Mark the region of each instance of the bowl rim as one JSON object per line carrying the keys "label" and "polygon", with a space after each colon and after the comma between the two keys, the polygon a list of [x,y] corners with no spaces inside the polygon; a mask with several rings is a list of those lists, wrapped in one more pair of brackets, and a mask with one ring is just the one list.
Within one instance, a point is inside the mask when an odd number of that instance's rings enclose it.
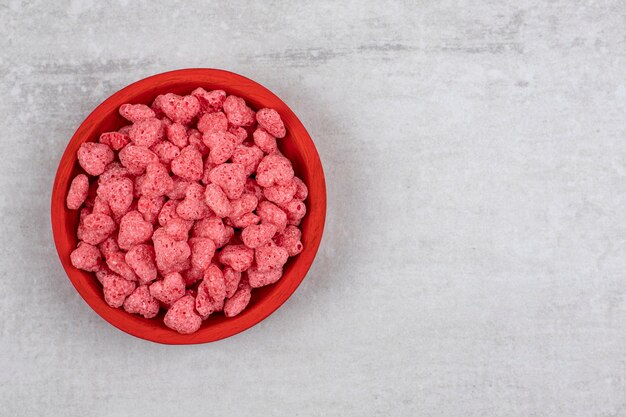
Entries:
{"label": "bowl rim", "polygon": [[[324,230],[326,214],[326,188],[323,168],[316,148],[307,130],[288,105],[269,89],[254,80],[230,71],[212,68],[186,68],[155,74],[136,81],[115,92],[102,102],[83,120],[70,139],[60,159],[55,176],[51,199],[51,223],[56,250],[59,258],[68,278],[81,297],[99,316],[118,329],[135,337],[156,343],[178,345],[208,343],[233,336],[254,326],[267,318],[287,301],[305,278],[317,254]],[[287,291],[282,292],[258,306],[258,314],[245,316],[237,325],[225,326],[222,332],[203,333],[199,331],[189,335],[182,335],[171,330],[166,338],[162,329],[153,334],[154,327],[137,325],[112,312],[119,309],[113,309],[106,304],[102,296],[95,298],[84,283],[84,272],[72,266],[69,260],[69,252],[66,257],[60,250],[65,234],[65,215],[59,216],[58,213],[65,210],[65,189],[61,190],[60,185],[65,177],[61,175],[61,167],[65,164],[76,164],[76,156],[70,145],[80,140],[91,125],[123,104],[122,98],[133,92],[152,87],[156,83],[167,92],[167,81],[171,83],[181,77],[196,79],[204,79],[213,77],[233,80],[242,85],[251,87],[269,97],[281,105],[281,111],[289,113],[288,116],[298,133],[299,140],[307,141],[307,165],[312,164],[315,171],[316,182],[321,181],[321,187],[317,188],[316,202],[307,213],[315,222],[315,236],[309,244],[309,256],[299,268],[301,274],[295,277]],[[242,317],[237,316],[224,321],[226,323]],[[124,316],[131,314],[124,312]],[[312,206],[309,200],[308,207]]]}

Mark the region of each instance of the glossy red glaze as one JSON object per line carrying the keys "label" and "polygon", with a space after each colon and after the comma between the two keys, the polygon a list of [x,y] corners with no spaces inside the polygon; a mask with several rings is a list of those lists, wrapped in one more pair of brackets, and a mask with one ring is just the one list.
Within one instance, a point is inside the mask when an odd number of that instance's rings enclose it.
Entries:
{"label": "glossy red glaze", "polygon": [[[234,335],[255,325],[270,315],[288,299],[305,277],[314,259],[320,243],[325,222],[326,204],[326,194],[323,170],[316,148],[307,131],[291,109],[280,99],[265,87],[245,77],[226,71],[214,69],[182,69],[152,76],[136,82],[115,93],[96,108],[82,123],[71,139],[60,161],[54,184],[51,206],[51,218],[55,244],[62,264],[70,280],[78,292],[97,314],[119,329],[139,338],[166,344],[193,344],[211,342]],[[65,199],[72,178],[81,171],[76,158],[77,149],[83,142],[97,140],[100,133],[115,130],[128,123],[118,113],[119,105],[126,103],[143,103],[150,104],[157,95],[169,92],[187,94],[197,87],[202,87],[207,90],[220,89],[244,98],[249,105],[255,109],[267,107],[276,109],[281,115],[288,133],[286,138],[279,140],[279,149],[292,161],[296,174],[308,185],[307,213],[301,224],[304,251],[287,262],[283,278],[275,284],[254,290],[249,306],[239,315],[233,318],[226,318],[221,314],[214,315],[204,322],[200,330],[190,335],[181,335],[163,325],[163,311],[156,319],[145,319],[108,306],[103,299],[102,289],[94,274],[77,269],[71,265],[69,254],[77,245],[76,231],[79,211],[66,209]]]}

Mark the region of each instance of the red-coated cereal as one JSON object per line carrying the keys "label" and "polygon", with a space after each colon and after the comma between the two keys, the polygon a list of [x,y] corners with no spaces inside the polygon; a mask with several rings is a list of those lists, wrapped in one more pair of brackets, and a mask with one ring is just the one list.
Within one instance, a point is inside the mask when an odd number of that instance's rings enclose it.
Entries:
{"label": "red-coated cereal", "polygon": [[264,157],[262,161],[258,164],[256,179],[257,183],[262,187],[269,187],[273,185],[284,185],[290,183],[295,175],[290,161],[285,157],[279,154],[272,154]]}
{"label": "red-coated cereal", "polygon": [[72,181],[67,195],[66,202],[68,209],[77,210],[84,202],[89,192],[89,184],[88,177],[83,174],[78,174]]}
{"label": "red-coated cereal", "polygon": [[246,176],[248,176],[255,172],[258,165],[262,159],[264,155],[262,150],[255,145],[251,145],[241,144],[236,147],[233,152],[232,157],[232,162],[243,165],[245,170]]}
{"label": "red-coated cereal", "polygon": [[204,134],[206,134],[217,131],[226,132],[228,128],[228,120],[225,114],[221,112],[209,113],[205,114],[199,119],[197,127],[198,131]]}
{"label": "red-coated cereal", "polygon": [[97,247],[84,242],[79,242],[77,248],[72,251],[70,255],[70,259],[73,266],[79,269],[92,272],[99,271],[101,264],[101,254]]}
{"label": "red-coated cereal", "polygon": [[188,140],[187,131],[186,127],[182,124],[178,123],[174,123],[166,128],[168,140],[179,148],[185,148],[188,144]]}
{"label": "red-coated cereal", "polygon": [[212,131],[204,134],[203,139],[205,144],[207,144],[210,150],[209,155],[210,161],[215,164],[221,164],[227,161],[232,156],[237,144],[237,137],[230,133],[224,132]]}
{"label": "red-coated cereal", "polygon": [[276,268],[272,268],[267,271],[261,272],[254,266],[247,270],[247,275],[249,283],[252,288],[257,288],[272,284],[278,281],[282,276],[283,272],[282,267]]}
{"label": "red-coated cereal", "polygon": [[165,275],[163,279],[150,284],[149,289],[151,296],[167,305],[170,305],[185,295],[185,282],[180,273],[175,272]]}
{"label": "red-coated cereal", "polygon": [[156,223],[158,216],[165,202],[165,198],[163,196],[153,197],[149,197],[142,195],[137,202],[137,210],[143,215],[143,219],[153,224]]}
{"label": "red-coated cereal", "polygon": [[250,213],[256,208],[258,203],[258,199],[253,195],[244,193],[239,199],[233,200],[230,203],[230,208],[228,216],[233,219],[236,219],[248,213]]}
{"label": "red-coated cereal", "polygon": [[179,203],[176,209],[177,214],[182,218],[188,220],[196,220],[205,218],[211,215],[211,211],[209,207],[205,202],[205,197],[204,188],[199,184],[194,182],[190,184],[186,191],[185,199]]}
{"label": "red-coated cereal", "polygon": [[270,223],[265,223],[257,225],[250,225],[245,228],[241,233],[241,238],[244,244],[248,247],[253,249],[258,248],[264,245],[269,242],[274,236],[276,234],[277,228],[276,226]]}
{"label": "red-coated cereal", "polygon": [[242,274],[241,272],[236,271],[230,267],[226,266],[223,271],[223,275],[225,284],[226,296],[228,298],[232,297],[236,291],[241,280]]}
{"label": "red-coated cereal", "polygon": [[194,222],[190,220],[186,220],[178,217],[176,217],[169,220],[165,226],[163,226],[163,230],[171,237],[175,240],[179,241],[184,240],[188,240],[188,235],[191,228]]}
{"label": "red-coated cereal", "polygon": [[186,193],[187,189],[192,182],[179,177],[175,176],[172,177],[173,181],[173,188],[166,194],[169,199],[174,200],[181,200],[185,198]]}
{"label": "red-coated cereal", "polygon": [[247,106],[244,99],[236,96],[230,95],[225,100],[223,104],[224,113],[225,113],[230,123],[236,126],[249,126],[255,123],[255,114],[253,110]]}
{"label": "red-coated cereal", "polygon": [[189,239],[189,244],[191,251],[191,261],[192,267],[200,269],[204,269],[208,267],[212,260],[215,253],[216,247],[215,243],[209,238],[205,238],[196,237]]}
{"label": "red-coated cereal", "polygon": [[227,196],[220,186],[216,184],[208,184],[205,190],[205,202],[208,207],[219,217],[225,217],[229,215],[230,209],[230,203]]}
{"label": "red-coated cereal", "polygon": [[212,169],[209,175],[209,180],[213,183],[219,185],[229,199],[237,199],[242,195],[246,181],[246,174],[243,165],[232,163],[226,163],[219,165]]}
{"label": "red-coated cereal", "polygon": [[124,250],[128,250],[136,245],[149,241],[152,236],[153,228],[152,224],[144,220],[143,216],[137,211],[130,211],[123,216],[120,222],[118,238],[117,242],[120,248]]}
{"label": "red-coated cereal", "polygon": [[155,257],[158,270],[165,273],[182,270],[186,268],[179,268],[187,262],[191,252],[189,245],[185,240],[178,241],[169,236],[163,229],[157,229],[152,236],[155,252]]}
{"label": "red-coated cereal", "polygon": [[268,187],[263,190],[264,195],[266,199],[278,205],[286,203],[292,200],[297,190],[296,182],[292,181],[285,185],[276,185]]}
{"label": "red-coated cereal", "polygon": [[164,226],[168,223],[168,221],[174,218],[179,218],[178,214],[176,213],[176,209],[180,201],[174,200],[168,200],[163,206],[158,216],[158,221],[159,225]]}
{"label": "red-coated cereal", "polygon": [[202,88],[198,88],[191,92],[191,95],[195,96],[198,100],[200,105],[200,111],[203,113],[207,113],[216,112],[222,109],[223,104],[226,97],[226,92],[222,90],[213,90],[208,92]]}
{"label": "red-coated cereal", "polygon": [[116,228],[116,224],[112,218],[104,214],[92,213],[81,218],[77,233],[78,238],[83,241],[92,245],[96,245],[102,242],[114,232]]}
{"label": "red-coated cereal", "polygon": [[144,104],[124,104],[120,106],[119,111],[120,115],[126,119],[134,123],[142,120],[156,117],[155,112],[151,108]]}
{"label": "red-coated cereal", "polygon": [[132,143],[139,146],[150,147],[164,138],[164,128],[162,122],[156,118],[148,118],[135,122],[129,131],[129,137]]}
{"label": "red-coated cereal", "polygon": [[168,327],[182,334],[188,334],[193,333],[199,329],[203,319],[194,311],[195,301],[193,295],[185,295],[169,308],[164,318],[164,324]]}
{"label": "red-coated cereal", "polygon": [[295,256],[301,252],[303,248],[301,241],[301,231],[296,227],[292,225],[288,225],[283,232],[275,236],[274,240],[277,245],[285,248],[290,256]]}
{"label": "red-coated cereal", "polygon": [[129,144],[122,149],[119,153],[118,156],[122,165],[127,168],[128,172],[133,175],[142,175],[147,165],[159,162],[159,157],[147,147]]}
{"label": "red-coated cereal", "polygon": [[141,285],[134,290],[126,299],[123,304],[123,307],[126,312],[134,314],[138,314],[146,318],[153,318],[158,314],[160,307],[158,300],[151,296],[147,285]]}
{"label": "red-coated cereal", "polygon": [[130,178],[124,177],[113,177],[99,186],[96,194],[106,202],[107,202],[114,216],[121,216],[128,211],[133,201],[133,191],[134,187],[133,182]]}
{"label": "red-coated cereal", "polygon": [[265,153],[268,154],[274,154],[277,150],[277,145],[276,138],[269,134],[265,129],[261,128],[257,128],[253,134],[253,138],[255,145]]}
{"label": "red-coated cereal", "polygon": [[155,99],[155,103],[169,119],[176,123],[186,124],[190,123],[200,110],[200,105],[198,99],[195,97],[190,95],[182,97],[172,93],[169,93],[164,95],[160,96]]}
{"label": "red-coated cereal", "polygon": [[193,227],[192,234],[195,237],[206,237],[212,239],[218,249],[219,248],[227,244],[234,234],[233,227],[225,226],[221,218],[216,217],[203,219],[196,222]]}
{"label": "red-coated cereal", "polygon": [[203,174],[203,166],[202,155],[195,146],[190,145],[181,150],[180,155],[172,160],[171,165],[171,169],[172,173],[188,181],[197,181],[201,179]]}
{"label": "red-coated cereal", "polygon": [[190,146],[193,146],[201,153],[202,157],[206,157],[209,152],[209,148],[204,144],[203,140],[203,136],[198,130],[193,129],[188,132],[188,141]]}
{"label": "red-coated cereal", "polygon": [[308,195],[308,189],[304,182],[299,178],[294,176],[293,181],[296,185],[296,193],[294,194],[294,198],[302,201],[306,200],[306,199]]}
{"label": "red-coated cereal", "polygon": [[244,245],[226,245],[219,254],[219,260],[223,265],[227,265],[239,272],[243,272],[251,266],[254,259],[254,250],[251,249]]}
{"label": "red-coated cereal", "polygon": [[283,138],[286,134],[286,130],[282,120],[280,116],[276,110],[268,108],[264,108],[259,110],[256,114],[256,119],[261,127],[265,129],[268,133],[277,138]]}
{"label": "red-coated cereal", "polygon": [[105,257],[107,265],[111,271],[119,275],[128,280],[132,281],[136,281],[137,277],[132,269],[126,262],[124,253],[120,251],[110,253]]}
{"label": "red-coated cereal", "polygon": [[154,198],[162,196],[168,193],[173,188],[174,184],[172,178],[169,176],[168,171],[161,163],[152,163],[147,166],[144,178],[139,188],[142,195],[150,198]]}
{"label": "red-coated cereal", "polygon": [[243,311],[248,304],[251,298],[251,288],[248,282],[242,280],[239,285],[239,287],[233,296],[227,299],[224,304],[224,315],[227,317],[233,317],[237,315]]}
{"label": "red-coated cereal", "polygon": [[110,236],[98,245],[98,249],[99,249],[101,254],[105,257],[105,259],[111,254],[119,251],[119,247],[114,237]]}
{"label": "red-coated cereal", "polygon": [[80,165],[89,175],[96,176],[102,174],[109,163],[113,161],[114,157],[113,150],[108,145],[101,143],[87,142],[82,144],[78,150],[77,155],[78,161]]}
{"label": "red-coated cereal", "polygon": [[192,266],[188,269],[182,272],[183,277],[187,286],[188,287],[199,281],[203,278],[204,274],[204,270],[203,269],[199,269]]}
{"label": "red-coated cereal", "polygon": [[259,272],[267,272],[275,268],[281,268],[286,263],[289,256],[287,251],[284,247],[277,246],[274,242],[270,242],[265,245],[255,249],[255,261]]}
{"label": "red-coated cereal", "polygon": [[107,214],[105,215],[111,216],[113,215],[108,203],[105,200],[98,196],[96,196],[94,200],[92,211],[94,213]]}
{"label": "red-coated cereal", "polygon": [[260,202],[265,200],[265,198],[263,194],[263,189],[257,184],[255,180],[251,178],[247,178],[246,181],[244,188],[244,193],[254,195],[257,199]]}
{"label": "red-coated cereal", "polygon": [[299,225],[301,220],[306,213],[306,205],[302,201],[294,199],[280,206],[285,212],[287,216],[288,224],[293,225]]}
{"label": "red-coated cereal", "polygon": [[116,308],[121,307],[126,299],[136,288],[136,283],[125,279],[117,274],[111,273],[104,273],[100,279],[102,283],[105,302],[110,306]]}
{"label": "red-coated cereal", "polygon": [[160,141],[153,145],[150,149],[153,152],[158,156],[160,162],[166,166],[170,167],[171,161],[180,155],[180,150],[177,146],[170,142],[163,140],[165,141]]}
{"label": "red-coated cereal", "polygon": [[273,224],[277,227],[279,232],[283,231],[287,225],[288,220],[285,212],[280,208],[273,203],[267,201],[263,201],[258,204],[257,211],[256,211],[262,222],[265,222]]}
{"label": "red-coated cereal", "polygon": [[205,271],[203,280],[198,287],[198,291],[195,302],[196,311],[205,319],[211,314],[216,311],[221,311],[223,307],[226,294],[226,287],[222,271],[215,264],[211,264]]}
{"label": "red-coated cereal", "polygon": [[[130,142],[130,138],[127,133],[123,133],[118,131],[119,132],[108,132],[101,134],[99,138],[99,142],[108,145],[112,149],[116,151],[120,150]],[[132,125],[127,128],[129,133]]]}
{"label": "red-coated cereal", "polygon": [[232,134],[236,137],[238,145],[243,143],[247,138],[248,137],[248,133],[245,128],[238,126],[229,126],[228,131],[228,132]]}
{"label": "red-coated cereal", "polygon": [[126,263],[132,268],[138,278],[139,283],[143,285],[154,281],[157,277],[157,270],[155,260],[155,252],[153,246],[146,244],[139,244],[134,246],[126,253],[125,258]]}
{"label": "red-coated cereal", "polygon": [[228,218],[229,224],[234,227],[239,228],[245,228],[251,225],[258,224],[261,220],[259,216],[253,213],[247,213],[242,216],[238,218],[234,219]]}
{"label": "red-coated cereal", "polygon": [[104,172],[98,178],[97,184],[100,185],[104,183],[110,179],[114,177],[130,177],[131,175],[126,168],[122,166],[120,162],[112,162],[106,167]]}

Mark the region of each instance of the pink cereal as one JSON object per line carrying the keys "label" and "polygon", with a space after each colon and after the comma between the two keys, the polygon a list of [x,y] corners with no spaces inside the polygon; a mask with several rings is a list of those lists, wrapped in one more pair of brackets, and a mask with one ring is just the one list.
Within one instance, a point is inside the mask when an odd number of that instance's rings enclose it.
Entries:
{"label": "pink cereal", "polygon": [[232,162],[240,164],[244,166],[245,173],[248,176],[254,173],[259,163],[262,159],[264,155],[262,150],[255,145],[250,145],[242,144],[237,146],[233,152],[232,157]]}
{"label": "pink cereal", "polygon": [[228,216],[231,218],[236,219],[248,213],[252,212],[256,208],[258,203],[258,199],[253,195],[244,193],[239,199],[234,200],[230,202],[230,208]]}
{"label": "pink cereal", "polygon": [[209,113],[205,114],[199,119],[197,127],[198,131],[202,133],[208,133],[218,131],[226,132],[228,128],[228,121],[226,115],[220,111],[221,112]]}
{"label": "pink cereal", "polygon": [[248,136],[248,132],[243,127],[237,126],[231,126],[228,128],[228,132],[232,134],[236,137],[238,145],[242,144],[247,138]]}
{"label": "pink cereal", "polygon": [[251,266],[254,259],[254,251],[244,245],[226,245],[219,254],[219,260],[223,265],[227,265],[239,272],[243,272]]}
{"label": "pink cereal", "polygon": [[239,287],[232,297],[227,299],[224,304],[224,315],[227,317],[233,317],[241,313],[245,309],[249,302],[251,298],[251,288],[248,282],[244,281],[239,283]]}
{"label": "pink cereal", "polygon": [[243,165],[231,163],[225,163],[220,165],[219,165],[212,169],[209,175],[209,180],[213,183],[219,185],[229,199],[236,199],[242,196],[247,177]]}
{"label": "pink cereal", "polygon": [[267,201],[263,201],[258,204],[257,210],[257,214],[261,219],[262,222],[270,223],[277,226],[279,233],[283,231],[287,225],[287,221],[288,221],[286,213],[280,208],[273,203]]}
{"label": "pink cereal", "polygon": [[137,277],[134,272],[134,271],[126,262],[124,253],[120,251],[109,253],[106,257],[106,262],[111,271],[117,274],[130,281],[136,281]]}
{"label": "pink cereal", "polygon": [[223,103],[226,97],[226,92],[222,90],[213,90],[208,92],[200,87],[190,93],[198,99],[200,106],[200,112],[205,113],[209,113],[216,112],[222,109]]}
{"label": "pink cereal", "polygon": [[94,202],[92,210],[93,213],[97,213],[104,214],[110,216],[112,216],[112,212],[110,208],[108,203],[105,200],[98,196],[96,196],[94,200]]}
{"label": "pink cereal", "polygon": [[247,275],[249,283],[252,288],[257,288],[273,284],[279,280],[282,276],[283,272],[282,267],[269,269],[268,271],[263,272],[259,271],[256,267],[252,267],[247,271]]}
{"label": "pink cereal", "polygon": [[285,212],[287,216],[288,224],[293,225],[299,225],[301,219],[305,216],[306,212],[306,205],[302,201],[294,199],[280,206]]}
{"label": "pink cereal", "polygon": [[188,240],[188,235],[189,231],[193,225],[193,221],[189,220],[185,220],[181,218],[171,218],[163,228],[168,235],[177,241]]}
{"label": "pink cereal", "polygon": [[72,181],[67,195],[66,202],[68,209],[77,210],[84,202],[89,192],[89,181],[87,176],[83,174],[77,174]]}
{"label": "pink cereal", "polygon": [[163,279],[152,283],[149,287],[149,291],[151,296],[167,305],[170,305],[185,295],[185,282],[180,273],[175,272],[165,275]]}
{"label": "pink cereal", "polygon": [[178,214],[176,213],[176,209],[180,201],[174,200],[168,200],[163,206],[158,216],[158,221],[159,225],[164,226],[173,218],[179,218]]}
{"label": "pink cereal", "polygon": [[[99,142],[108,145],[112,149],[116,151],[120,150],[129,143],[130,143],[130,139],[127,133],[117,132],[107,132],[100,135]],[[132,126],[128,126],[128,133],[130,130]]]}
{"label": "pink cereal", "polygon": [[303,247],[301,240],[301,233],[300,229],[292,225],[288,225],[283,232],[275,236],[274,240],[277,245],[283,247],[287,250],[289,256],[294,256],[298,254],[302,251]]}
{"label": "pink cereal", "polygon": [[229,298],[233,296],[237,289],[241,279],[242,273],[238,272],[227,266],[224,268],[223,273],[225,285],[226,293],[226,297]]}
{"label": "pink cereal", "polygon": [[133,191],[134,187],[133,182],[130,178],[124,177],[113,177],[101,184],[100,184],[97,190],[97,195],[106,202],[107,202],[114,216],[121,216],[128,211],[133,201]]}
{"label": "pink cereal", "polygon": [[216,247],[215,243],[209,238],[190,238],[189,241],[189,245],[191,249],[191,261],[192,267],[200,269],[205,269],[210,264],[213,257],[215,253]]}
{"label": "pink cereal", "polygon": [[164,130],[162,122],[156,118],[148,118],[135,122],[129,131],[129,137],[132,143],[138,146],[143,146],[148,148],[164,138]]}
{"label": "pink cereal", "polygon": [[229,200],[227,196],[220,186],[212,183],[207,185],[204,196],[206,205],[219,217],[225,217],[229,215],[230,209],[230,204]]}
{"label": "pink cereal", "polygon": [[212,239],[218,249],[219,248],[227,244],[234,234],[233,227],[225,226],[221,218],[216,217],[203,219],[196,222],[193,227],[192,234],[195,237],[206,237]]}
{"label": "pink cereal", "polygon": [[110,236],[98,245],[98,249],[99,249],[101,254],[106,258],[111,254],[119,251],[119,247],[114,237]]}
{"label": "pink cereal", "polygon": [[260,202],[265,200],[265,198],[263,194],[263,189],[257,184],[255,180],[251,178],[247,178],[246,181],[244,188],[244,193],[254,195],[257,199]]}
{"label": "pink cereal", "polygon": [[153,227],[151,223],[144,220],[143,216],[137,211],[133,210],[124,215],[120,221],[118,237],[118,244],[121,249],[128,250],[136,245],[149,241],[152,235]]}
{"label": "pink cereal", "polygon": [[292,181],[285,185],[276,185],[265,188],[263,192],[265,197],[270,201],[278,205],[286,203],[292,200],[297,190],[297,186],[295,182]]}
{"label": "pink cereal", "polygon": [[136,288],[136,283],[125,279],[117,274],[111,273],[104,273],[100,278],[102,283],[105,302],[110,306],[114,308],[118,308],[122,306],[125,300]]}
{"label": "pink cereal", "polygon": [[155,112],[151,108],[144,104],[124,104],[120,106],[119,111],[120,115],[126,119],[134,123],[142,120],[156,117]]}
{"label": "pink cereal", "polygon": [[308,194],[308,189],[305,183],[299,178],[294,176],[293,180],[296,185],[296,192],[293,198],[304,201],[307,198]]}
{"label": "pink cereal", "polygon": [[77,157],[80,165],[89,175],[96,176],[102,174],[109,163],[113,161],[114,157],[114,154],[111,148],[107,145],[102,143],[86,142],[81,145],[77,152]]}
{"label": "pink cereal", "polygon": [[176,123],[187,124],[191,122],[193,118],[197,115],[200,109],[200,105],[198,100],[196,97],[189,95],[182,97],[172,93],[170,93],[160,96],[155,99],[155,103],[165,114],[171,120]]}
{"label": "pink cereal", "polygon": [[171,191],[174,185],[172,179],[169,175],[168,171],[161,163],[152,163],[147,166],[145,175],[140,187],[140,191],[142,195],[151,198],[159,197],[164,195]]}
{"label": "pink cereal", "polygon": [[187,131],[186,127],[182,124],[178,123],[174,123],[166,128],[167,136],[168,140],[179,148],[185,148],[188,144],[188,140]]}
{"label": "pink cereal", "polygon": [[101,254],[97,247],[84,242],[79,242],[77,248],[72,251],[70,255],[70,261],[74,267],[87,271],[94,272],[99,270],[101,265]]}
{"label": "pink cereal", "polygon": [[208,132],[203,135],[203,141],[210,148],[209,157],[212,163],[217,164],[221,164],[227,161],[232,155],[237,145],[237,138],[233,134],[226,132],[221,132],[211,131],[213,132]]}
{"label": "pink cereal", "polygon": [[183,277],[187,286],[190,286],[199,281],[203,278],[204,272],[204,271],[205,270],[192,267],[182,272]]}
{"label": "pink cereal", "polygon": [[247,213],[242,216],[238,218],[234,219],[227,219],[231,226],[238,228],[245,228],[251,225],[258,224],[260,221],[260,217],[253,213]]}
{"label": "pink cereal", "polygon": [[157,270],[155,262],[155,252],[153,247],[148,244],[140,244],[134,246],[126,253],[125,258],[126,263],[131,267],[137,276],[140,284],[146,284],[154,281],[157,277]]}
{"label": "pink cereal", "polygon": [[253,249],[258,248],[262,246],[271,241],[275,234],[276,234],[277,228],[276,226],[270,223],[265,223],[257,225],[250,225],[243,229],[241,233],[241,238],[244,244],[248,247]]}
{"label": "pink cereal", "polygon": [[167,197],[171,199],[178,200],[184,199],[188,188],[192,182],[188,181],[174,175],[173,180],[173,188],[167,193]]}
{"label": "pink cereal", "polygon": [[126,168],[122,166],[120,162],[113,162],[106,166],[104,173],[99,176],[97,182],[99,186],[113,177],[128,177],[131,175]]}
{"label": "pink cereal", "polygon": [[224,111],[230,123],[236,126],[249,126],[255,123],[255,112],[247,106],[244,99],[231,95],[224,100],[223,107]]}
{"label": "pink cereal", "polygon": [[277,145],[276,138],[271,135],[266,131],[260,127],[254,131],[253,136],[254,144],[266,154],[274,154],[277,150]]}
{"label": "pink cereal", "polygon": [[283,138],[286,134],[286,130],[282,120],[280,116],[276,110],[268,108],[264,108],[259,110],[256,114],[256,119],[261,127],[265,129],[269,133],[273,136],[277,138]]}
{"label": "pink cereal", "polygon": [[147,147],[130,144],[122,149],[118,154],[121,164],[128,169],[128,172],[133,175],[142,175],[147,165],[159,162],[159,157]]}
{"label": "pink cereal", "polygon": [[291,183],[294,176],[293,168],[290,161],[285,157],[279,154],[272,154],[264,157],[262,161],[258,164],[256,179],[257,183],[262,187],[269,187],[273,185],[285,185]]}
{"label": "pink cereal", "polygon": [[137,210],[143,215],[143,219],[153,224],[157,222],[158,215],[163,206],[165,202],[165,198],[161,196],[151,198],[144,195],[138,199],[137,206]]}
{"label": "pink cereal", "polygon": [[205,271],[203,280],[198,287],[198,293],[195,302],[196,311],[205,319],[214,312],[222,310],[224,304],[224,300],[226,296],[226,287],[222,271],[215,264],[211,264]]}
{"label": "pink cereal", "polygon": [[155,257],[158,270],[164,273],[186,269],[185,266],[191,253],[189,245],[186,240],[177,241],[165,233],[164,229],[158,229],[154,232],[153,239],[155,253]]}
{"label": "pink cereal", "polygon": [[209,154],[209,149],[204,143],[202,134],[198,131],[192,128],[188,133],[188,141],[190,146],[194,146],[201,154],[204,158]]}
{"label": "pink cereal", "polygon": [[92,245],[96,245],[102,242],[114,232],[116,228],[116,224],[112,218],[106,215],[97,213],[93,213],[87,215],[82,218],[78,228],[77,235],[80,240]]}
{"label": "pink cereal", "polygon": [[158,314],[160,307],[158,300],[151,296],[147,285],[141,285],[134,290],[126,299],[123,304],[123,307],[126,312],[133,314],[138,314],[148,319],[153,318]]}
{"label": "pink cereal", "polygon": [[195,332],[201,327],[202,319],[194,310],[195,301],[193,295],[186,295],[173,304],[172,306],[167,312],[164,318],[164,324],[168,327],[182,334],[190,334]]}
{"label": "pink cereal", "polygon": [[282,268],[285,263],[286,263],[289,256],[287,251],[284,247],[277,246],[274,242],[270,242],[265,245],[255,249],[255,260],[257,268],[259,272],[267,272],[275,268]]}
{"label": "pink cereal", "polygon": [[177,206],[176,211],[181,218],[188,220],[196,220],[205,218],[211,215],[211,211],[209,207],[205,202],[204,188],[199,183],[191,183],[186,190],[185,199]]}
{"label": "pink cereal", "polygon": [[191,145],[181,150],[180,155],[173,160],[171,164],[171,170],[173,174],[189,181],[199,181],[203,175],[203,166],[202,155],[195,146]]}

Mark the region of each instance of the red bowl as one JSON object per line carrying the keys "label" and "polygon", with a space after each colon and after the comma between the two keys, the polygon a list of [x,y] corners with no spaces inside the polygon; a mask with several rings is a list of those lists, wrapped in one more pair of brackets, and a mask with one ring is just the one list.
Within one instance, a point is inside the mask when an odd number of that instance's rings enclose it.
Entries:
{"label": "red bowl", "polygon": [[[72,137],[60,161],[54,184],[51,206],[51,221],[56,248],[62,264],[70,280],[78,292],[93,310],[112,325],[125,332],[140,338],[164,344],[196,344],[214,341],[234,335],[255,325],[270,315],[288,299],[305,277],[314,259],[320,243],[325,222],[326,202],[325,180],[319,155],[307,131],[291,109],[280,99],[265,87],[238,74],[216,69],[182,69],[152,76],[136,82],[115,93],[96,108],[84,121]],[[70,254],[77,244],[78,211],[66,209],[65,198],[72,178],[81,171],[77,161],[77,150],[83,142],[97,140],[100,133],[115,130],[128,123],[118,113],[119,105],[126,103],[151,103],[157,95],[169,92],[187,94],[197,87],[202,87],[208,90],[221,89],[245,99],[250,106],[257,109],[267,107],[276,109],[280,114],[287,129],[287,136],[279,142],[279,149],[292,161],[296,174],[308,185],[307,214],[301,222],[303,251],[286,264],[283,278],[273,285],[253,290],[249,306],[238,316],[228,319],[221,314],[211,315],[197,332],[189,335],[182,335],[166,327],[162,321],[163,313],[154,319],[146,319],[109,306],[105,303],[101,286],[93,274],[74,268],[70,261]]]}

